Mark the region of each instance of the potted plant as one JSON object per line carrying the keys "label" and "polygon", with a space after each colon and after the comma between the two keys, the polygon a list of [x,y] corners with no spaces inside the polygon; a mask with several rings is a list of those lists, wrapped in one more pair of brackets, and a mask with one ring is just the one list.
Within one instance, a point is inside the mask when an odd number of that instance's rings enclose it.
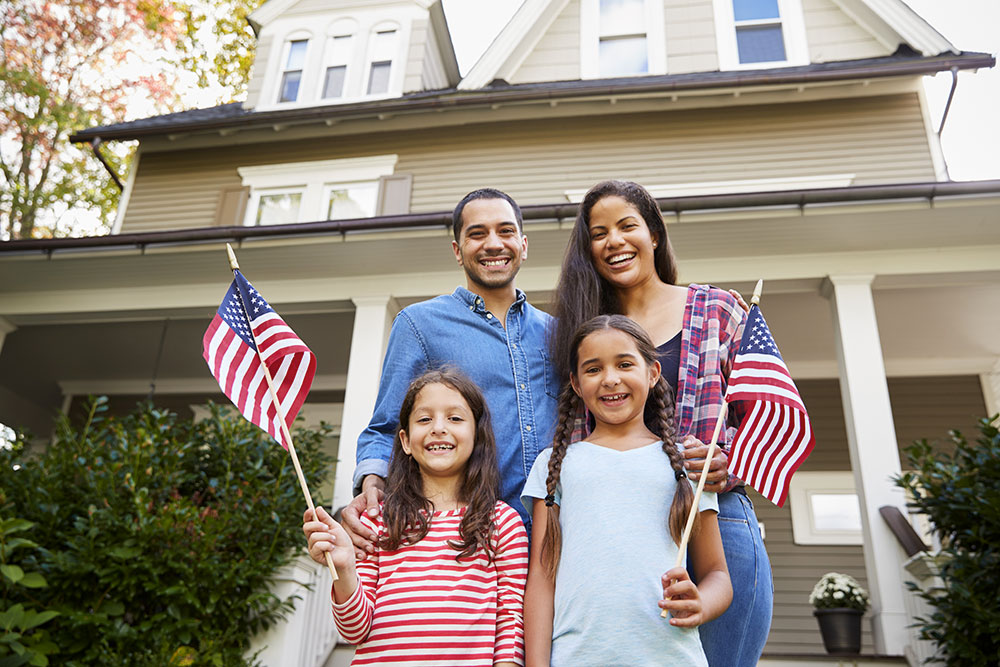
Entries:
{"label": "potted plant", "polygon": [[852,576],[833,572],[823,575],[814,587],[808,600],[814,607],[814,614],[818,620],[826,651],[831,654],[859,654],[861,647],[861,619],[869,604],[868,594]]}

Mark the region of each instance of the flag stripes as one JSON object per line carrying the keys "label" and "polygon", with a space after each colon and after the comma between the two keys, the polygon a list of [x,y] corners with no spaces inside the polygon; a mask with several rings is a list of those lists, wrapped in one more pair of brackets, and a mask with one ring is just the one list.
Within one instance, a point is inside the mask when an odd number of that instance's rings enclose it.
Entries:
{"label": "flag stripes", "polygon": [[[316,366],[315,356],[239,271],[235,271],[234,280],[203,338],[203,356],[223,391],[246,418],[267,432],[287,449],[282,433],[279,409],[288,427],[292,425],[311,386]],[[271,374],[278,405],[274,404],[266,381],[263,363]],[[253,312],[255,317],[248,321],[247,312]]]}
{"label": "flag stripes", "polygon": [[782,506],[787,496],[790,477],[813,449],[814,437],[804,404],[762,316],[758,307],[754,304],[749,313],[742,342],[731,371],[726,399],[729,403],[744,402],[751,403],[734,438],[730,453],[730,471],[744,481],[778,506]]}

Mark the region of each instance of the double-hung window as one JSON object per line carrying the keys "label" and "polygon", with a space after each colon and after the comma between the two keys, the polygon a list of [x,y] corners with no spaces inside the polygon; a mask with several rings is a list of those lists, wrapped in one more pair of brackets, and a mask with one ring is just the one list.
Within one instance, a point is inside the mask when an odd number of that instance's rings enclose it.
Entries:
{"label": "double-hung window", "polygon": [[719,49],[720,69],[740,69],[787,65],[803,65],[808,63],[804,24],[800,0],[713,0],[717,27],[717,41]]}
{"label": "double-hung window", "polygon": [[380,95],[388,92],[390,88],[393,62],[397,55],[398,45],[398,30],[394,28],[382,28],[374,30],[371,35],[369,47],[369,64],[366,88],[366,95]]}
{"label": "double-hung window", "polygon": [[282,73],[279,91],[279,102],[294,102],[298,99],[308,47],[308,39],[300,39],[287,42],[283,59],[284,65]]}
{"label": "double-hung window", "polygon": [[348,67],[351,57],[351,50],[354,39],[352,35],[339,35],[328,38],[329,48],[326,65],[324,72],[324,79],[322,95],[323,99],[339,98],[344,96]]}
{"label": "double-hung window", "polygon": [[667,72],[662,0],[581,0],[581,77],[586,78],[603,78],[660,74]]}

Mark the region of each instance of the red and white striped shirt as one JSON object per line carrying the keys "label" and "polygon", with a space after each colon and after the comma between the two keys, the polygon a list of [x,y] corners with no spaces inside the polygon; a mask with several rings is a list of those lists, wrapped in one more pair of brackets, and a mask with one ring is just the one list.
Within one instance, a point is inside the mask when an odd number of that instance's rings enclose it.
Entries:
{"label": "red and white striped shirt", "polygon": [[[466,508],[433,513],[428,534],[416,544],[405,544],[395,551],[379,550],[356,564],[360,586],[344,604],[332,604],[338,631],[347,642],[359,644],[352,665],[430,665],[454,667],[490,667],[498,662],[508,661],[524,665],[523,619],[523,597],[528,561],[528,537],[519,515],[508,505],[498,500],[494,520],[494,561],[491,565],[483,549],[457,563],[457,552],[448,542],[460,542],[459,526]],[[380,516],[374,520],[363,515],[362,521],[379,536],[385,534]]]}

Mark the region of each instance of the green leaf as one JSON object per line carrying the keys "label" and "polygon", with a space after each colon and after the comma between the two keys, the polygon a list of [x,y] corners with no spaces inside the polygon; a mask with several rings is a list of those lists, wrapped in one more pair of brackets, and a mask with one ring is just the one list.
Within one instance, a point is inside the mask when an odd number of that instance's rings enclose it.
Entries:
{"label": "green leaf", "polygon": [[119,601],[113,601],[105,603],[101,607],[101,611],[108,615],[110,617],[114,617],[123,615],[125,611],[125,605]]}
{"label": "green leaf", "polygon": [[2,545],[0,545],[0,554],[5,559],[9,557],[16,549],[26,547],[37,547],[38,545],[34,541],[23,538],[13,538],[8,540]]}
{"label": "green leaf", "polygon": [[0,658],[0,667],[20,667],[28,663],[32,657],[31,655],[13,655]]}
{"label": "green leaf", "polygon": [[18,584],[27,588],[42,588],[47,587],[47,582],[41,573],[33,572],[25,575]]}
{"label": "green leaf", "polygon": [[0,522],[0,533],[7,535],[29,529],[36,524],[34,523],[23,519],[15,518],[7,519]]}
{"label": "green leaf", "polygon": [[21,628],[24,631],[34,628],[45,623],[59,615],[59,612],[51,610],[39,612],[30,611],[26,612]]}
{"label": "green leaf", "polygon": [[25,576],[22,568],[16,565],[0,565],[0,571],[7,579],[16,584],[22,580]]}

